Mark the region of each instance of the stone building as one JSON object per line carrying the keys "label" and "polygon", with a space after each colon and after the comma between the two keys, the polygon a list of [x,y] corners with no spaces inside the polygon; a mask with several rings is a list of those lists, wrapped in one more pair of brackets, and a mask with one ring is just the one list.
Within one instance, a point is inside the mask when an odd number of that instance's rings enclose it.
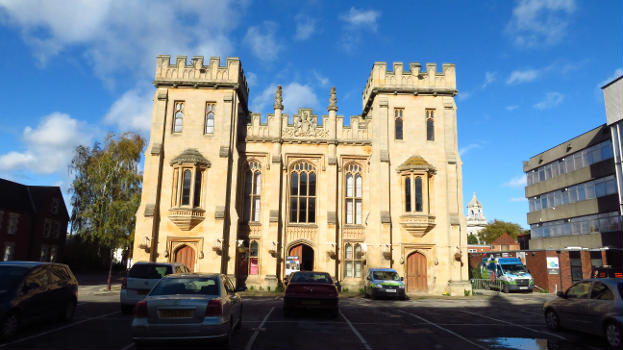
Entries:
{"label": "stone building", "polygon": [[471,233],[472,234],[477,237],[479,232],[487,225],[487,222],[483,212],[482,204],[477,200],[475,192],[474,191],[472,200],[468,203],[467,209],[468,213],[466,218],[467,234],[468,237]]}
{"label": "stone building", "polygon": [[327,114],[318,116],[310,109],[300,107],[290,122],[283,110],[281,86],[275,92],[274,112],[262,124],[261,116],[248,110],[249,92],[240,60],[228,57],[223,67],[215,56],[204,66],[203,57],[193,57],[190,64],[181,56],[171,65],[169,56],[158,56],[154,83],[156,87],[150,141],[146,151],[142,199],[137,215],[133,260],[183,261],[194,271],[228,273],[240,284],[275,288],[284,277],[286,256],[299,256],[301,269],[327,271],[344,285],[354,289],[362,285],[365,269],[372,267],[393,267],[404,277],[410,292],[438,294],[445,291],[461,295],[469,288],[466,255],[465,220],[462,214],[462,176],[457,144],[456,93],[455,66],[445,63],[440,73],[434,64],[427,64],[424,72],[418,63],[411,63],[407,72],[401,63],[395,63],[389,72],[385,62],[375,62],[364,89],[361,114],[350,117],[350,125],[345,125],[343,116],[339,115],[335,89],[331,89]]}

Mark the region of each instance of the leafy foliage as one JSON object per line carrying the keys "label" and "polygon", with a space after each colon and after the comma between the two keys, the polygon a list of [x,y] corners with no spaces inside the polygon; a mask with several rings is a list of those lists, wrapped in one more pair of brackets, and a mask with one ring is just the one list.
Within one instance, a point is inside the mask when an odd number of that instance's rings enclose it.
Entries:
{"label": "leafy foliage", "polygon": [[467,237],[467,243],[470,244],[478,244],[478,238],[472,233],[470,233]]}
{"label": "leafy foliage", "polygon": [[108,134],[103,145],[96,143],[91,147],[81,145],[77,147],[70,166],[70,173],[75,175],[71,188],[72,195],[71,200],[73,208],[71,216],[71,233],[79,235],[95,242],[102,247],[108,248],[127,247],[132,242],[136,211],[139,205],[142,181],[142,176],[138,171],[138,165],[145,141],[141,136],[130,133],[126,133],[117,138],[112,134]]}
{"label": "leafy foliage", "polygon": [[478,232],[478,237],[479,241],[484,243],[489,244],[503,234],[506,233],[514,239],[516,240],[518,235],[522,234],[525,232],[521,226],[517,224],[500,220],[495,220],[487,224],[482,230]]}

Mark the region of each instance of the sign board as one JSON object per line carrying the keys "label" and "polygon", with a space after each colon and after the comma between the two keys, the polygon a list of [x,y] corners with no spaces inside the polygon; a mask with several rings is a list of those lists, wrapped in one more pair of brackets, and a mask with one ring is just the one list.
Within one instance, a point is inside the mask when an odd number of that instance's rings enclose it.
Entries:
{"label": "sign board", "polygon": [[285,276],[289,276],[292,272],[300,271],[300,260],[299,256],[286,256],[285,265]]}
{"label": "sign board", "polygon": [[559,274],[559,258],[557,257],[546,257],[547,268],[548,274]]}

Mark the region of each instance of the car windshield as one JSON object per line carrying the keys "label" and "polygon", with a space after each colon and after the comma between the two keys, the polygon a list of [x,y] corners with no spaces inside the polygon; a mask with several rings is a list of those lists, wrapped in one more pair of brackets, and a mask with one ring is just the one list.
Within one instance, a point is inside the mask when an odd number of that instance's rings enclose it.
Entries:
{"label": "car windshield", "polygon": [[387,280],[400,281],[400,277],[396,272],[392,271],[373,271],[373,276],[375,280]]}
{"label": "car windshield", "polygon": [[328,284],[332,283],[331,277],[326,273],[303,272],[298,272],[293,275],[291,283],[292,282],[317,283],[328,283]]}
{"label": "car windshield", "polygon": [[25,275],[26,275],[29,269],[25,267],[11,266],[2,266],[0,269],[0,292],[11,290],[17,287],[17,286]]}
{"label": "car windshield", "polygon": [[503,270],[508,273],[515,273],[522,272],[526,272],[526,270],[524,266],[520,264],[508,264],[510,265],[505,264],[503,265],[501,265]]}
{"label": "car windshield", "polygon": [[217,277],[206,277],[202,278],[196,277],[182,277],[178,278],[169,278],[163,279],[154,287],[149,295],[153,296],[164,295],[188,294],[195,295],[218,295],[219,293],[218,281]]}
{"label": "car windshield", "polygon": [[172,268],[170,265],[160,264],[135,264],[130,270],[127,276],[131,278],[154,279],[159,279],[163,277],[168,274],[172,274]]}

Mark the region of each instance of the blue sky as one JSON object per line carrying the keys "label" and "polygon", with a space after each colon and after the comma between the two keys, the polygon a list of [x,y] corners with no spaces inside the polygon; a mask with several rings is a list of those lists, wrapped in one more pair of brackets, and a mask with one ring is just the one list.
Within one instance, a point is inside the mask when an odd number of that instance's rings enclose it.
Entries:
{"label": "blue sky", "polygon": [[152,83],[156,54],[196,56],[240,56],[250,87],[250,110],[264,114],[271,112],[274,86],[283,85],[285,112],[292,112],[300,106],[313,107],[317,114],[325,114],[331,85],[337,88],[339,115],[352,116],[361,113],[361,94],[374,61],[427,63],[456,63],[459,147],[463,163],[464,206],[476,191],[488,220],[497,219],[515,222],[527,228],[522,161],[605,122],[601,85],[623,74],[623,1],[530,0],[516,1],[412,1],[385,3],[374,1],[341,2],[309,1],[155,1],[133,2],[110,0],[92,1],[0,0],[0,177],[31,185],[60,185],[66,193],[71,180],[67,169],[76,145],[102,140],[107,132],[135,131],[148,137],[151,114]]}

